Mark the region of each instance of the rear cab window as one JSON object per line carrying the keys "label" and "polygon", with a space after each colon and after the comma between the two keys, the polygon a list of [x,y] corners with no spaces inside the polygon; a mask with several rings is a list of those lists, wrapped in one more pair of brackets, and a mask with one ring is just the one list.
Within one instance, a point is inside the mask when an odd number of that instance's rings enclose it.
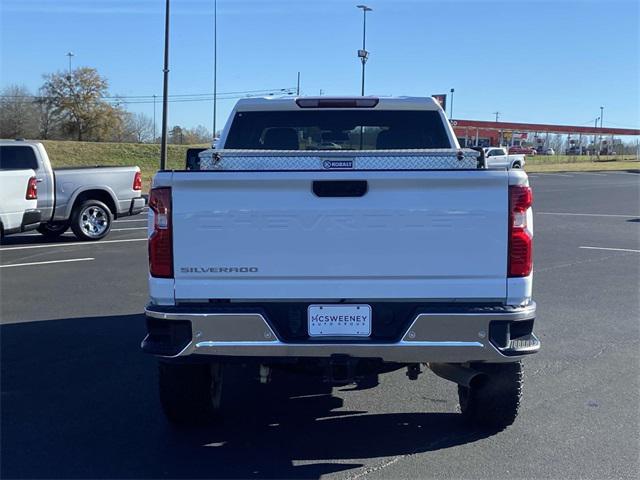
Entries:
{"label": "rear cab window", "polygon": [[384,110],[340,110],[271,111],[237,112],[230,128],[225,145],[226,149],[303,150],[381,150],[453,148],[438,111]]}
{"label": "rear cab window", "polygon": [[10,144],[6,146],[0,146],[0,170],[22,170],[29,169],[38,170],[38,164],[34,149],[27,145],[14,146]]}

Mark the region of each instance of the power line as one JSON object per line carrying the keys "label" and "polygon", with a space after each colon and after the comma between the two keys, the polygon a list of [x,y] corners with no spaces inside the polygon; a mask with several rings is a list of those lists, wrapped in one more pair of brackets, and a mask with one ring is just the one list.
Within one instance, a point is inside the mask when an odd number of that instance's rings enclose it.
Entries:
{"label": "power line", "polygon": [[[245,95],[257,96],[260,95],[272,95],[281,93],[292,94],[296,89],[296,87],[290,87],[286,88],[264,89],[225,92],[217,93],[217,96],[227,96],[232,95],[241,97]],[[144,99],[153,99],[154,95],[110,95],[99,97],[103,100]],[[200,97],[208,97],[207,100],[213,99],[213,93],[197,93],[195,94],[175,94],[169,95],[169,98]],[[0,95],[0,98],[27,98],[42,99],[51,98],[53,97],[34,95]]]}

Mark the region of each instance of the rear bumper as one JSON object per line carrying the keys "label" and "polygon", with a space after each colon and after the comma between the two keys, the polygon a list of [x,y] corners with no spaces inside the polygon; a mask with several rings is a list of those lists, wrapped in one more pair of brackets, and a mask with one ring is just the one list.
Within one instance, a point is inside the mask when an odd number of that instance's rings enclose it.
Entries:
{"label": "rear bumper", "polygon": [[32,210],[26,210],[23,215],[23,218],[21,224],[21,231],[26,231],[36,229],[40,225],[42,216],[40,210],[34,209]]}
{"label": "rear bumper", "polygon": [[125,200],[120,202],[120,206],[118,214],[118,217],[124,217],[138,214],[142,212],[146,204],[146,201],[144,197],[140,196],[141,197],[134,197],[129,201]]}
{"label": "rear bumper", "polygon": [[146,311],[148,333],[142,343],[142,351],[167,358],[177,358],[193,356],[283,358],[326,358],[336,355],[344,355],[356,358],[374,358],[389,362],[412,363],[430,362],[447,363],[486,362],[509,362],[539,351],[540,343],[532,331],[537,305],[533,302],[524,307],[465,307],[431,312],[423,310],[415,315],[402,331],[400,337],[392,341],[381,341],[374,339],[331,338],[286,340],[278,334],[273,321],[258,307],[232,312],[211,308],[209,312],[199,308],[190,311],[184,307],[167,307],[149,306]]}

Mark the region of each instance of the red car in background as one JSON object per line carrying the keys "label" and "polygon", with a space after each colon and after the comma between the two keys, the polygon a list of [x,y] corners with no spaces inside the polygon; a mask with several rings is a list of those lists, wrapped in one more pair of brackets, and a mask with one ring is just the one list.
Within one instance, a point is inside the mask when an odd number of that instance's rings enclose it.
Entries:
{"label": "red car in background", "polygon": [[511,154],[522,154],[534,156],[538,153],[537,152],[533,147],[519,146],[512,146],[508,148],[508,153]]}

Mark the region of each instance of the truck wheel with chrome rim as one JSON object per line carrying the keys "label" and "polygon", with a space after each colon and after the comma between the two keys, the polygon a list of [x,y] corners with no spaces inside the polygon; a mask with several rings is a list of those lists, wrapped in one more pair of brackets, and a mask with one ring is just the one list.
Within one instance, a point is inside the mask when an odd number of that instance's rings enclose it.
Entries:
{"label": "truck wheel with chrome rim", "polygon": [[56,238],[60,236],[66,232],[69,227],[69,222],[48,222],[38,225],[37,231],[42,234],[45,238],[52,239]]}
{"label": "truck wheel with chrome rim", "polygon": [[159,393],[161,405],[165,415],[170,422],[177,425],[200,425],[210,422],[215,419],[217,413],[220,409],[222,389],[222,365],[218,363],[210,364],[175,364],[159,361]]}
{"label": "truck wheel with chrome rim", "polygon": [[87,200],[75,208],[71,216],[71,229],[79,240],[93,241],[101,239],[109,233],[112,224],[113,216],[109,208],[103,203],[97,200]]}
{"label": "truck wheel with chrome rim", "polygon": [[522,363],[518,362],[499,364],[472,364],[473,369],[483,374],[477,377],[477,382],[472,383],[470,387],[458,386],[458,391],[460,407],[463,417],[471,424],[498,430],[502,430],[514,422],[518,414],[522,395],[523,377]]}

